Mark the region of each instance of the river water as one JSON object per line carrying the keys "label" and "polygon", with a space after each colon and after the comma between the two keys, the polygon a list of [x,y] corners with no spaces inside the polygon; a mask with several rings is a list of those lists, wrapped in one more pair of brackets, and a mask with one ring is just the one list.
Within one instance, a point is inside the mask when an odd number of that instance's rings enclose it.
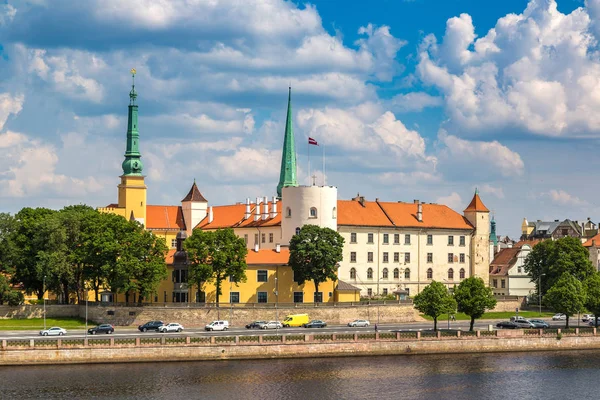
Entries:
{"label": "river water", "polygon": [[537,399],[600,399],[600,388],[596,380],[600,377],[600,351],[571,351],[565,352],[517,353],[423,356],[390,356],[368,357],[208,362],[162,362],[138,364],[0,367],[0,399],[163,399],[318,399]]}

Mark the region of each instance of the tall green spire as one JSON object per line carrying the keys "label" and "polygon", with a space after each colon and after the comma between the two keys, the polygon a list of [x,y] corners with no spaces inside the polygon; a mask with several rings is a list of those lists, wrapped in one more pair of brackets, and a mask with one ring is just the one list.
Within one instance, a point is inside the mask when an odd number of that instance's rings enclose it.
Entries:
{"label": "tall green spire", "polygon": [[496,222],[494,218],[494,216],[492,216],[491,224],[490,237],[490,243],[491,241],[494,245],[494,246],[498,244],[498,238],[496,232]]}
{"label": "tall green spire", "polygon": [[282,188],[288,186],[298,186],[297,177],[296,161],[295,142],[293,130],[292,119],[291,96],[291,86],[289,89],[286,124],[283,148],[279,183],[277,187],[277,193],[280,198],[282,195]]}
{"label": "tall green spire", "polygon": [[130,99],[130,103],[128,107],[127,143],[126,148],[125,159],[122,164],[123,171],[123,175],[127,175],[142,176],[143,164],[141,160],[141,154],[139,150],[138,113],[138,107],[136,103],[137,95],[135,88],[135,76],[136,72],[133,68],[131,71],[133,80],[132,87],[129,95]]}

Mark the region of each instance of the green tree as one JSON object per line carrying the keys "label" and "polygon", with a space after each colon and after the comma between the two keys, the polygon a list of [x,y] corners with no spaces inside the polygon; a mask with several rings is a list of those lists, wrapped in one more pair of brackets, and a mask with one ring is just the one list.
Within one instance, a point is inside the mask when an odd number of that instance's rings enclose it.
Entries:
{"label": "green tree", "polygon": [[[324,228],[314,225],[304,225],[298,234],[292,237],[289,248],[290,254],[288,263],[294,272],[295,281],[300,285],[310,280],[314,282],[315,288],[315,293],[319,293],[319,284],[328,280],[337,281],[337,274],[338,264],[343,258],[343,252],[344,238],[337,232],[329,228]],[[322,299],[316,298],[315,302]]]}
{"label": "green tree", "polygon": [[547,292],[543,299],[545,304],[549,306],[554,311],[558,313],[562,313],[566,315],[566,328],[569,328],[569,317],[584,310],[584,305],[586,301],[586,297],[585,288],[581,281],[567,272],[565,272]]}
{"label": "green tree", "polygon": [[17,227],[17,222],[14,217],[7,213],[0,213],[0,273],[5,273],[10,274],[14,273],[14,266],[12,262],[13,256],[15,251],[14,244],[11,238]]}
{"label": "green tree", "polygon": [[600,314],[600,273],[596,272],[590,276],[582,283],[586,291],[586,296],[585,307],[588,311],[593,313],[595,318],[595,327],[598,327],[598,321]]}
{"label": "green tree", "polygon": [[455,300],[449,292],[445,285],[440,282],[432,281],[429,285],[425,287],[421,293],[417,294],[414,298],[414,307],[424,314],[433,318],[434,322],[434,330],[437,330],[437,320],[439,316],[445,313],[449,313],[455,311],[457,305]]}
{"label": "green tree", "polygon": [[477,277],[471,277],[462,281],[454,291],[454,297],[456,301],[458,311],[462,312],[471,317],[470,326],[469,330],[473,331],[475,319],[481,318],[486,311],[494,308],[497,302],[494,296],[491,288],[487,287],[482,279]]}
{"label": "green tree", "polygon": [[205,284],[211,281],[214,275],[211,263],[211,250],[214,245],[215,234],[211,231],[203,231],[199,229],[193,231],[192,235],[183,242],[183,249],[187,252],[189,264],[188,273],[188,281],[193,282],[197,288],[198,298],[202,298],[201,293]]}
{"label": "green tree", "polygon": [[542,275],[541,283],[542,287],[538,289],[543,296],[561,277],[565,272],[570,274],[580,281],[584,281],[589,276],[593,274],[595,270],[589,258],[589,252],[582,244],[578,238],[566,237],[555,241],[547,240],[537,244],[532,250],[526,259],[524,264],[525,272],[529,274],[533,283],[534,281],[537,286]]}
{"label": "green tree", "polygon": [[219,304],[219,297],[222,293],[221,288],[222,281],[227,277],[234,283],[242,282],[246,280],[245,272],[247,267],[246,261],[247,249],[244,239],[237,236],[231,228],[214,230],[214,239],[210,248],[211,266],[216,288],[216,303]]}

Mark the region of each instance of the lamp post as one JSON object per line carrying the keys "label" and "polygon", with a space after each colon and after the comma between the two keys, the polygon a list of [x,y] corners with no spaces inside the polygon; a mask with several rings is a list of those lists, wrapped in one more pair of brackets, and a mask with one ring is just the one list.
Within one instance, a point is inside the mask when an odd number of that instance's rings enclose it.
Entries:
{"label": "lamp post", "polygon": [[541,277],[547,275],[545,274],[540,274],[538,278],[538,298],[539,314],[541,318],[541,281]]}
{"label": "lamp post", "polygon": [[86,319],[85,326],[85,336],[87,339],[88,327],[88,290],[86,286],[85,291],[85,321]]}
{"label": "lamp post", "polygon": [[45,281],[46,277],[44,274],[43,281],[43,307],[44,325],[44,330],[46,330],[46,301],[45,296],[46,298]]}
{"label": "lamp post", "polygon": [[233,283],[230,278],[230,310],[229,321],[233,320],[232,319],[232,311],[233,305],[231,293],[232,293],[232,283]]}
{"label": "lamp post", "polygon": [[275,305],[276,313],[276,320],[279,321],[278,312],[278,279],[279,278],[275,277],[275,291],[276,301]]}

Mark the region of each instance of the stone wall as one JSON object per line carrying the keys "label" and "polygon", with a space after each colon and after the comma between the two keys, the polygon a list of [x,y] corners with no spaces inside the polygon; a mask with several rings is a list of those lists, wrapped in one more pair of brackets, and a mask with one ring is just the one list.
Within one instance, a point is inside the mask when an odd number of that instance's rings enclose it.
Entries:
{"label": "stone wall", "polygon": [[515,312],[517,308],[522,309],[524,305],[524,297],[520,297],[517,299],[501,299],[497,300],[496,307],[491,311],[498,312]]}
{"label": "stone wall", "polygon": [[[0,319],[15,318],[23,319],[38,318],[43,318],[44,314],[44,305],[23,305],[21,306],[0,306]],[[46,318],[78,317],[80,307],[76,305],[46,305]]]}

